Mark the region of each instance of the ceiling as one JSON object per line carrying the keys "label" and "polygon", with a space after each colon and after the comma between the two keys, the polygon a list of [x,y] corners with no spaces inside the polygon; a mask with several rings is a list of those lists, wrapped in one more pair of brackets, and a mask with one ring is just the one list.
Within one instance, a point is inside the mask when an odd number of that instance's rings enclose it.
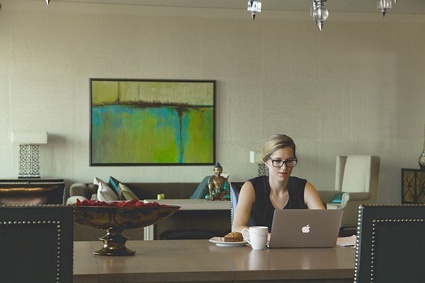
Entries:
{"label": "ceiling", "polygon": [[[173,7],[217,8],[232,9],[246,9],[247,5],[247,0],[51,0],[51,2],[70,2],[93,3],[113,4],[134,5],[160,6]],[[379,12],[376,7],[376,0],[329,0],[324,4],[330,12],[365,13],[374,13]],[[262,11],[273,10],[296,11],[309,11],[311,6],[311,0],[260,0],[262,3]],[[397,2],[388,13],[399,14],[425,14],[425,0],[398,0]]]}

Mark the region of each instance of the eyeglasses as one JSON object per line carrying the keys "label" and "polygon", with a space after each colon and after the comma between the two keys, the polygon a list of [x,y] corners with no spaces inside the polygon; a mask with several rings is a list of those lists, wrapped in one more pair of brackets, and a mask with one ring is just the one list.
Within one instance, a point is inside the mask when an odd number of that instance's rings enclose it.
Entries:
{"label": "eyeglasses", "polygon": [[273,167],[280,168],[284,166],[282,165],[285,165],[290,168],[295,167],[297,163],[297,159],[279,160],[274,160],[270,158],[271,162]]}

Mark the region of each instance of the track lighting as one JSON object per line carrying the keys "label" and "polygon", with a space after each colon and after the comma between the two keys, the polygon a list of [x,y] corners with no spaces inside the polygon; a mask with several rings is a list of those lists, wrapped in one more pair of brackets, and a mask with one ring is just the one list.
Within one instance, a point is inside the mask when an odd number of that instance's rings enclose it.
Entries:
{"label": "track lighting", "polygon": [[[328,18],[329,14],[328,9],[323,5],[328,0],[311,0],[312,4],[311,15],[315,21],[320,31],[323,29],[324,21]],[[394,4],[397,4],[397,0],[377,0],[377,7],[380,12],[385,16],[388,10],[392,8],[392,1],[394,1]],[[248,0],[248,6],[247,11],[251,12],[252,20],[256,19],[255,18],[257,13],[261,12],[261,2],[253,0]]]}

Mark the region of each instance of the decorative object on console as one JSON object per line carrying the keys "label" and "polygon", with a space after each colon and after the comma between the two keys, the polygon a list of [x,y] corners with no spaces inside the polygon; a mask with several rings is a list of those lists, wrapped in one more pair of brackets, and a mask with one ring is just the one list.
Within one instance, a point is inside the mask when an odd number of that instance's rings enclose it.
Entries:
{"label": "decorative object on console", "polygon": [[[97,166],[180,165],[204,165],[215,164],[215,81],[203,81],[189,80],[185,81],[169,80],[140,80],[118,79],[90,79],[91,94],[90,155],[90,166]],[[131,154],[128,153],[128,148],[132,148]]]}
{"label": "decorative object on console", "polygon": [[425,171],[416,169],[402,169],[402,192],[401,196],[402,200],[402,204],[425,204]]}
{"label": "decorative object on console", "polygon": [[419,158],[418,162],[421,169],[421,170],[425,170],[425,124],[424,126],[424,140],[423,151],[419,157]]}
{"label": "decorative object on console", "polygon": [[44,132],[11,132],[11,139],[12,143],[19,144],[19,178],[40,178],[40,166],[39,162],[40,152],[39,145],[43,144],[47,144],[48,136],[47,132],[43,131]]}
{"label": "decorative object on console", "polygon": [[93,228],[102,229],[107,231],[106,235],[100,239],[104,244],[102,249],[94,252],[95,255],[112,256],[125,256],[134,255],[135,251],[128,249],[125,244],[128,238],[121,233],[125,230],[149,226],[159,222],[167,218],[176,212],[181,206],[161,205],[157,203],[145,203],[135,200],[129,202],[123,201],[110,203],[94,201],[77,201],[75,208],[74,221],[79,224]]}
{"label": "decorative object on console", "polygon": [[266,165],[264,163],[262,159],[262,154],[258,152],[252,151],[250,151],[250,163],[258,164],[258,176],[264,176],[268,175],[268,169]]}

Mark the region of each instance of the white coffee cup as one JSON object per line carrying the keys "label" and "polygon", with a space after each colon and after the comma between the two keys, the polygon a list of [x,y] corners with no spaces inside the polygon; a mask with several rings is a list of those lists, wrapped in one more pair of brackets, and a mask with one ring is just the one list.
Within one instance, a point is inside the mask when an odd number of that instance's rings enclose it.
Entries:
{"label": "white coffee cup", "polygon": [[257,250],[261,250],[266,248],[266,246],[268,235],[268,227],[264,226],[252,226],[248,228],[244,228],[241,233],[246,241],[251,245],[252,249]]}

